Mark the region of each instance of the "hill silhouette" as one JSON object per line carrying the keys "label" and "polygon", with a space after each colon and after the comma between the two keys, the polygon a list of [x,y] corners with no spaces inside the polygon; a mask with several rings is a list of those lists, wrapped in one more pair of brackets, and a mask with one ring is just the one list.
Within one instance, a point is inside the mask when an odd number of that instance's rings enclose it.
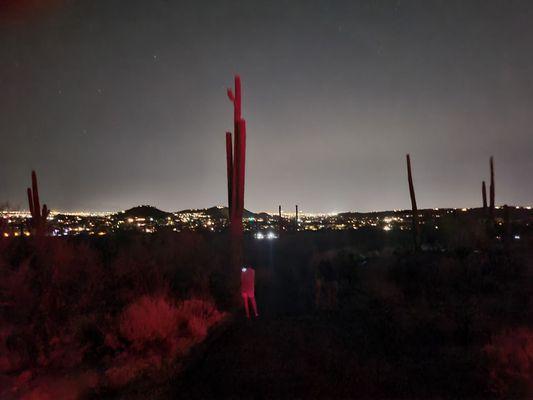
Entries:
{"label": "hill silhouette", "polygon": [[142,206],[137,206],[124,211],[122,214],[129,218],[153,218],[154,220],[165,219],[172,214],[168,212],[163,211],[155,207],[147,205],[140,205]]}

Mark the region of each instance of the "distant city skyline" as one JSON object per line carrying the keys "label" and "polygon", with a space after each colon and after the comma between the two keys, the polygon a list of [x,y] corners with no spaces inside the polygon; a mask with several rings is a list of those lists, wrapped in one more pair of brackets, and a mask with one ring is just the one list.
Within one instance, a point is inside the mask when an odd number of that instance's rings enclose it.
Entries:
{"label": "distant city skyline", "polygon": [[7,1],[0,4],[0,145],[0,201],[26,210],[26,192],[32,168],[38,172],[41,198],[52,210],[117,211],[146,203],[166,211],[226,205],[225,131],[232,130],[232,107],[225,94],[236,72],[243,78],[243,112],[248,131],[245,209],[274,212],[279,204],[289,212],[297,203],[303,212],[381,211],[410,208],[404,154],[411,153],[415,189],[419,208],[481,207],[481,182],[489,180],[489,156],[495,156],[496,204],[533,206],[533,190],[530,174],[533,169],[533,52],[533,3],[522,1],[379,1],[375,2],[294,0],[289,2],[228,1],[183,3],[160,0],[140,1],[35,0],[23,2]]}

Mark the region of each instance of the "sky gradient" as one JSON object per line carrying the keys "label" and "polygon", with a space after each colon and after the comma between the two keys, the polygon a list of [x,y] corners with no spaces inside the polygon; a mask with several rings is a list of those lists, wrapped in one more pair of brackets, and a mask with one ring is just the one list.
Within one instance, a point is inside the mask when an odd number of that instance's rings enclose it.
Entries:
{"label": "sky gradient", "polygon": [[404,154],[410,152],[419,208],[481,205],[481,180],[489,181],[489,156],[495,155],[496,204],[533,205],[533,50],[533,3],[528,1],[252,1],[74,0],[26,1],[18,8],[13,1],[0,2],[0,200],[26,209],[25,191],[33,168],[37,170],[42,198],[52,209],[110,211],[147,203],[169,211],[226,204],[225,131],[232,129],[232,105],[225,95],[237,72],[243,79],[243,115],[247,122],[247,158],[245,207],[254,211],[288,209],[299,203],[301,210],[313,212],[385,210],[410,207]]}

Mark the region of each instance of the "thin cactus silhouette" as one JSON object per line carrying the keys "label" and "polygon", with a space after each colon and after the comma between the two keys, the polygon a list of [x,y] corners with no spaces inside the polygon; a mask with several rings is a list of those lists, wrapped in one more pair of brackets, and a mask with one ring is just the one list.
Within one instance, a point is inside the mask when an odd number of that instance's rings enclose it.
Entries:
{"label": "thin cactus silhouette", "polygon": [[485,181],[482,181],[482,194],[483,208],[483,212],[485,216],[487,212],[487,201],[486,186]]}
{"label": "thin cactus silhouette", "polygon": [[48,216],[50,212],[46,204],[44,204],[41,209],[40,203],[37,178],[35,171],[32,171],[32,187],[27,189],[27,193],[29,208],[31,216],[31,226],[34,233],[39,236],[46,234],[46,225]]}
{"label": "thin cactus silhouette", "polygon": [[280,204],[278,207],[278,234],[281,235],[282,229],[282,222],[283,224],[282,215],[282,208]]}
{"label": "thin cactus silhouette", "polygon": [[415,250],[418,250],[420,245],[420,231],[418,219],[418,212],[415,193],[412,175],[410,155],[407,153],[406,158],[407,167],[409,190],[412,208],[412,228],[414,244]]}
{"label": "thin cactus silhouette", "polygon": [[494,165],[494,161],[492,155],[490,158],[490,205],[489,212],[491,220],[493,220],[495,215],[494,213],[495,207],[495,190]]}

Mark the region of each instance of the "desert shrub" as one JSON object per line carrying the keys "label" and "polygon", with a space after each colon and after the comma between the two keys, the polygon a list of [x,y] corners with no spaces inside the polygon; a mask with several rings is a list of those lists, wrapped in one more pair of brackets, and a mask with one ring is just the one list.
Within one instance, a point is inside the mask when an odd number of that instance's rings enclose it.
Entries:
{"label": "desert shrub", "polygon": [[[124,386],[130,382],[173,362],[176,357],[183,354],[195,344],[204,339],[210,327],[219,322],[223,316],[211,301],[199,299],[190,299],[178,303],[167,295],[160,294],[151,296],[142,296],[125,308],[118,318],[118,330],[117,334],[129,344],[110,364],[105,373],[108,385],[113,388]],[[121,347],[114,336],[115,332],[111,332],[106,336],[106,341],[110,346]]]}
{"label": "desert shrub", "polygon": [[200,340],[204,338],[209,328],[220,320],[223,316],[211,301],[198,299],[185,300],[177,305],[166,296],[158,295],[156,296],[143,296],[127,307],[120,316],[119,329],[121,335],[132,344],[135,349],[140,349],[151,343],[157,342],[170,344],[175,338],[186,337]]}
{"label": "desert shrub", "polygon": [[150,342],[170,340],[176,331],[179,318],[179,314],[177,308],[168,299],[161,295],[154,297],[145,296],[141,297],[125,309],[120,317],[119,330],[123,337],[130,341],[136,349]]}
{"label": "desert shrub", "polygon": [[[213,257],[208,243],[199,235],[175,235],[112,237],[106,241],[101,240],[46,238],[38,240],[3,241],[0,257],[0,380],[0,399],[9,393],[15,397],[42,398],[53,396],[62,381],[51,376],[59,371],[99,368],[103,379],[99,385],[118,387],[145,374],[173,363],[192,346],[203,339],[211,326],[219,321],[223,315],[209,298],[209,282],[214,270],[223,265],[218,257]],[[70,380],[62,383],[71,388],[72,398],[82,391],[75,388],[86,387]],[[222,286],[219,295],[224,296]],[[16,377],[28,377],[24,381]]]}
{"label": "desert shrub", "polygon": [[487,359],[490,379],[490,387],[493,393],[499,397],[504,398],[532,398],[533,394],[533,330],[525,327],[510,329],[500,334],[493,336],[491,342],[484,347],[483,349]]}
{"label": "desert shrub", "polygon": [[199,299],[189,299],[180,303],[178,307],[178,313],[183,321],[187,321],[187,334],[198,340],[203,339],[206,335],[209,328],[213,325],[217,323],[223,318],[224,314],[219,311],[211,301]]}

